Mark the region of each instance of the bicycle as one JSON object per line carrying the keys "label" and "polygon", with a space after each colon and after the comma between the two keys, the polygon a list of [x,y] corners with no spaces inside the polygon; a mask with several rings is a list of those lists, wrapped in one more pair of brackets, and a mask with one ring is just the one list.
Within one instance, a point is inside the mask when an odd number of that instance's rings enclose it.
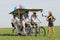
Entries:
{"label": "bicycle", "polygon": [[[39,36],[45,36],[46,35],[46,31],[45,28],[43,26],[39,26],[39,28],[35,22],[33,25],[31,24],[31,21],[30,24],[27,25],[27,27],[26,27],[26,31],[28,34],[33,35],[34,34],[36,37],[38,34]],[[34,33],[33,31],[35,31]],[[32,26],[32,27],[31,27]],[[28,31],[27,30],[28,30]]]}
{"label": "bicycle", "polygon": [[35,36],[39,35],[40,36],[45,36],[46,35],[46,31],[44,27],[42,26],[38,27],[37,24],[34,24],[35,34],[34,32]]}

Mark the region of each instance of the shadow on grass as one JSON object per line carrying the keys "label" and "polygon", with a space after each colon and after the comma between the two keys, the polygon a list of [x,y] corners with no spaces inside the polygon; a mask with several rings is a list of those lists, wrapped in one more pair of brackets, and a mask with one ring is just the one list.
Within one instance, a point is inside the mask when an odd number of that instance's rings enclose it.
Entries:
{"label": "shadow on grass", "polygon": [[26,35],[17,34],[13,35],[15,34],[0,34],[0,36],[24,36]]}

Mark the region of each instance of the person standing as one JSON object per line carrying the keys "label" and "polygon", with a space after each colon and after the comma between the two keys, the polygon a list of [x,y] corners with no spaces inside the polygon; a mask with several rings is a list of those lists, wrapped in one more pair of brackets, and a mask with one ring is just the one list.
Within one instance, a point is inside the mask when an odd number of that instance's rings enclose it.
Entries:
{"label": "person standing", "polygon": [[49,11],[49,13],[47,14],[49,14],[47,18],[48,26],[48,35],[50,35],[50,28],[52,28],[52,32],[54,36],[55,34],[54,26],[53,22],[56,20],[54,16],[53,16],[51,11]]}

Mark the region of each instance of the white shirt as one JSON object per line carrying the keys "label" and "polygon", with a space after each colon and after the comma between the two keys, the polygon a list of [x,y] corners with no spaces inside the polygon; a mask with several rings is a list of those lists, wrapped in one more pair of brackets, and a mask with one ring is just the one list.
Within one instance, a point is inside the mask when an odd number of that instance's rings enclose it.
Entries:
{"label": "white shirt", "polygon": [[42,22],[41,21],[39,17],[34,18],[36,17],[32,17],[32,20],[35,22],[40,22],[38,21]]}
{"label": "white shirt", "polygon": [[18,22],[18,20],[13,18],[11,22],[14,24],[17,24]]}

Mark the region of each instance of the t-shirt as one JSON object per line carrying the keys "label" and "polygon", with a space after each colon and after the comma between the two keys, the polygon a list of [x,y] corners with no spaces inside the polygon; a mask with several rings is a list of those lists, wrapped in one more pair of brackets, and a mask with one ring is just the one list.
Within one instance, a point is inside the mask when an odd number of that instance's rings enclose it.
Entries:
{"label": "t-shirt", "polygon": [[13,18],[12,19],[11,23],[16,24],[18,23],[18,20]]}
{"label": "t-shirt", "polygon": [[28,18],[28,14],[26,13],[22,15],[23,20],[24,19]]}
{"label": "t-shirt", "polygon": [[34,16],[32,14],[31,19],[35,22],[37,22],[42,21],[38,18],[40,17]]}

